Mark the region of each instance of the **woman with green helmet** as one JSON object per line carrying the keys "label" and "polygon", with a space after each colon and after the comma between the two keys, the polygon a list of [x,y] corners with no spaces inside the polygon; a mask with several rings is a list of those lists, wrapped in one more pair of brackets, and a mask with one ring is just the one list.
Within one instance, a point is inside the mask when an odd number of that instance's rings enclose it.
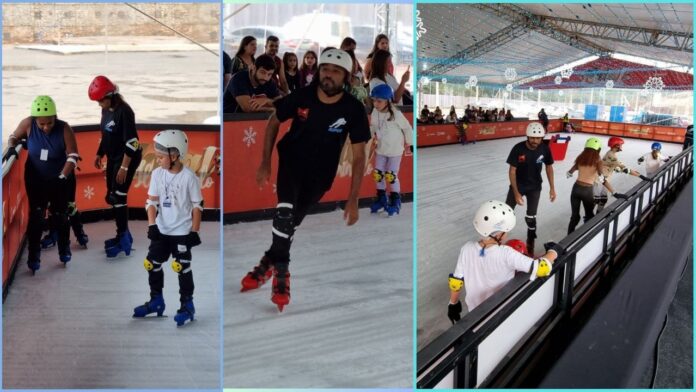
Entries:
{"label": "woman with green helmet", "polygon": [[67,263],[72,259],[69,244],[69,228],[67,212],[70,187],[75,187],[74,171],[79,157],[75,138],[72,128],[65,122],[58,119],[55,102],[48,96],[37,96],[31,105],[31,116],[22,120],[8,140],[8,150],[3,160],[9,159],[13,155],[17,157],[16,146],[19,140],[26,139],[28,154],[25,167],[25,186],[29,202],[28,243],[28,266],[34,274],[40,267],[40,243],[46,209],[50,203],[52,211],[51,223],[58,231],[58,246],[60,262]]}
{"label": "woman with green helmet", "polygon": [[578,170],[578,177],[573,187],[571,194],[571,216],[568,228],[568,234],[572,233],[575,229],[580,220],[580,205],[582,204],[585,210],[584,223],[594,217],[594,203],[593,186],[598,180],[610,192],[617,198],[626,198],[624,194],[615,193],[609,182],[602,177],[602,160],[600,154],[601,146],[601,142],[598,138],[592,137],[586,141],[584,149],[579,156],[575,159],[575,163],[567,174],[568,179],[572,177],[574,172]]}

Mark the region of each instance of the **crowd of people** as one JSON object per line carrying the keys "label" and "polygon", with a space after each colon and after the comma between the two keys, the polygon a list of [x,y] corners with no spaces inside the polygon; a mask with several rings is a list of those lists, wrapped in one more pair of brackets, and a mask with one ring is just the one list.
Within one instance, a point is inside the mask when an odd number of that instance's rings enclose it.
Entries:
{"label": "crowd of people", "polygon": [[451,106],[449,113],[445,116],[438,105],[432,112],[425,104],[420,113],[418,120],[418,124],[453,124],[491,122],[513,121],[513,116],[510,109],[501,108],[500,110],[496,108],[484,110],[481,106],[477,108],[470,105],[466,106],[463,117],[459,118],[454,105]]}
{"label": "crowd of people", "polygon": [[[313,50],[308,50],[301,56],[293,52],[285,52],[280,58],[278,37],[271,35],[266,38],[263,54],[257,55],[257,39],[252,36],[247,36],[242,39],[238,49],[234,56],[224,53],[223,109],[224,113],[243,113],[272,111],[274,101],[307,86],[318,83],[317,79],[319,60],[322,53],[335,47],[326,47],[320,54]],[[357,43],[352,37],[345,37],[338,47],[349,55],[352,63],[351,76],[344,84],[344,89],[360,101],[369,110],[373,108],[370,92],[374,87],[383,84],[389,85],[393,92],[392,102],[397,105],[408,105],[412,103],[411,93],[405,87],[410,78],[410,66],[398,79],[394,74],[394,68],[388,35],[380,34],[375,37],[373,47],[363,63],[355,55]]]}

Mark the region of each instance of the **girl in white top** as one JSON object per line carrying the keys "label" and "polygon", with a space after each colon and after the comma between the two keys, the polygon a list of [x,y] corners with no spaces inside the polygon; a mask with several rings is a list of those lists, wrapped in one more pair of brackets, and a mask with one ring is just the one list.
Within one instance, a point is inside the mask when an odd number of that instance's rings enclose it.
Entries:
{"label": "girl in white top", "polygon": [[669,158],[665,158],[661,153],[662,143],[656,142],[652,144],[650,153],[644,155],[638,159],[638,164],[645,163],[646,169],[646,173],[648,176],[652,176],[658,172],[661,167],[665,165]]}
{"label": "girl in white top", "polygon": [[517,251],[511,247],[503,244],[506,239],[508,232],[514,228],[516,221],[513,210],[506,203],[491,200],[484,203],[477,211],[473,223],[476,230],[482,237],[479,241],[466,243],[461,249],[455,270],[449,277],[449,286],[451,291],[448,312],[449,319],[454,323],[461,318],[462,306],[459,298],[462,288],[466,288],[466,303],[469,312],[499,290],[513,279],[516,271],[531,273],[530,280],[550,275],[553,263],[558,256],[558,246],[552,242],[546,243],[547,252],[539,259],[533,259]]}
{"label": "girl in white top", "polygon": [[410,77],[410,64],[406,72],[402,75],[400,83],[388,69],[389,59],[391,58],[391,54],[385,50],[377,50],[372,60],[372,66],[371,77],[369,81],[369,85],[370,91],[380,84],[386,84],[393,89],[393,95],[392,102],[398,105],[403,105],[403,101],[402,97],[406,89],[405,85],[408,81]]}
{"label": "girl in white top", "polygon": [[152,313],[161,316],[165,308],[165,304],[162,294],[164,279],[162,265],[173,255],[172,268],[179,275],[180,297],[181,306],[174,318],[178,326],[194,318],[193,294],[194,286],[191,267],[191,248],[201,244],[198,232],[202,218],[203,202],[198,178],[193,171],[183,165],[183,160],[188,150],[188,140],[184,132],[177,130],[166,130],[158,133],[154,139],[155,152],[159,167],[153,170],[150,180],[146,210],[148,218],[148,237],[151,241],[144,265],[147,271],[150,288],[150,301],[134,309],[133,317],[140,318]]}
{"label": "girl in white top", "polygon": [[[374,106],[371,116],[371,131],[373,139],[377,144],[375,164],[373,176],[377,184],[377,200],[371,205],[371,212],[375,213],[383,209],[391,216],[399,213],[401,204],[400,199],[400,186],[398,175],[401,159],[406,146],[412,146],[412,128],[402,113],[392,104],[393,92],[389,85],[381,84],[373,88],[370,95],[373,100]],[[389,204],[386,198],[386,185],[387,181],[390,185],[391,190]]]}

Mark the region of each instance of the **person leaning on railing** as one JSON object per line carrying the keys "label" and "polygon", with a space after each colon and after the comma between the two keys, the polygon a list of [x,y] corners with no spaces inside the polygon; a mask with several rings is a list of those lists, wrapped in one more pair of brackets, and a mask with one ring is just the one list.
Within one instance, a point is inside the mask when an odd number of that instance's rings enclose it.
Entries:
{"label": "person leaning on railing", "polygon": [[465,301],[470,312],[514,278],[516,270],[530,274],[530,280],[549,276],[560,249],[556,243],[549,242],[544,245],[547,251],[541,258],[533,259],[507,245],[503,245],[508,233],[513,229],[516,223],[516,219],[512,208],[503,202],[490,200],[482,204],[475,215],[473,223],[475,229],[483,237],[476,242],[472,241],[465,244],[461,249],[454,273],[449,275],[450,299],[448,309],[448,316],[453,324],[461,319],[462,306],[459,298],[462,288],[466,287],[466,296]]}
{"label": "person leaning on railing", "polygon": [[29,203],[29,219],[27,231],[28,239],[28,267],[34,274],[40,267],[40,242],[46,210],[50,203],[52,211],[52,226],[58,230],[58,245],[60,262],[67,263],[72,259],[69,244],[69,227],[67,211],[68,207],[69,187],[75,187],[74,171],[79,157],[74,133],[68,123],[58,119],[56,105],[50,96],[37,96],[31,105],[31,116],[23,119],[8,140],[8,149],[3,159],[4,162],[13,156],[17,158],[16,144],[19,140],[26,139],[28,154],[25,167],[24,181]]}

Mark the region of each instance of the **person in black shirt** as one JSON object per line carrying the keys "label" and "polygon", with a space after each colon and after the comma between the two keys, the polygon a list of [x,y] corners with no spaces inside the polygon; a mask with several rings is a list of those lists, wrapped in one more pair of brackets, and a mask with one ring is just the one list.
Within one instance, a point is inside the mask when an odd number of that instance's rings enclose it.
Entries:
{"label": "person in black shirt", "polygon": [[301,83],[301,76],[299,70],[298,63],[298,59],[295,53],[291,52],[286,52],[283,57],[283,61],[284,67],[285,77],[288,87],[288,93],[292,92],[299,88]]}
{"label": "person in black shirt", "polygon": [[549,131],[548,130],[549,120],[547,115],[545,112],[544,108],[542,108],[538,114],[538,118],[541,123],[543,127],[545,132]]}
{"label": "person in black shirt", "polygon": [[100,125],[102,138],[98,148],[94,164],[97,169],[102,169],[102,159],[105,154],[107,158],[106,171],[106,181],[107,189],[106,200],[113,208],[117,229],[115,237],[105,241],[105,251],[108,258],[116,257],[122,250],[128,256],[131,251],[133,238],[128,228],[128,217],[127,194],[133,178],[142,158],[142,149],[140,145],[135,123],[135,116],[133,111],[120,94],[117,86],[104,76],[99,76],[94,78],[89,87],[88,92],[90,100],[97,101],[101,109],[101,120]]}
{"label": "person in black shirt", "polygon": [[223,94],[232,78],[232,59],[227,53],[223,51],[223,70],[224,68],[223,77]]}
{"label": "person in black shirt", "polygon": [[275,111],[267,124],[262,161],[256,176],[257,182],[261,187],[270,180],[272,151],[281,123],[292,118],[290,130],[278,143],[277,205],[272,229],[273,237],[272,244],[256,267],[242,279],[242,291],[258,288],[273,276],[272,302],[282,311],[290,299],[288,266],[290,259],[290,247],[296,227],[301,223],[311,206],[317,203],[331,187],[337,172],[340,156],[347,137],[352,143],[352,181],[344,214],[347,225],[354,225],[358,219],[358,196],[366,165],[365,147],[371,136],[367,117],[363,104],[344,90],[351,81],[352,60],[347,52],[337,49],[328,49],[321,54],[318,77],[310,84],[275,102]]}
{"label": "person in black shirt", "polygon": [[275,82],[272,78],[275,70],[275,62],[272,57],[265,55],[261,55],[256,59],[254,68],[247,71],[240,71],[234,75],[226,90],[223,100],[224,113],[248,112],[273,111],[273,100],[281,95]]}
{"label": "person in black shirt", "polygon": [[541,169],[544,164],[550,187],[550,199],[552,203],[556,198],[552,166],[554,162],[548,145],[543,143],[544,129],[540,123],[533,122],[528,125],[526,130],[527,140],[516,144],[512,149],[507,159],[509,166],[509,177],[510,185],[506,200],[507,204],[514,210],[516,205],[524,205],[523,196],[527,198],[527,207],[525,221],[528,227],[527,236],[527,247],[530,257],[534,252],[534,244],[536,236],[536,216],[542,185]]}

